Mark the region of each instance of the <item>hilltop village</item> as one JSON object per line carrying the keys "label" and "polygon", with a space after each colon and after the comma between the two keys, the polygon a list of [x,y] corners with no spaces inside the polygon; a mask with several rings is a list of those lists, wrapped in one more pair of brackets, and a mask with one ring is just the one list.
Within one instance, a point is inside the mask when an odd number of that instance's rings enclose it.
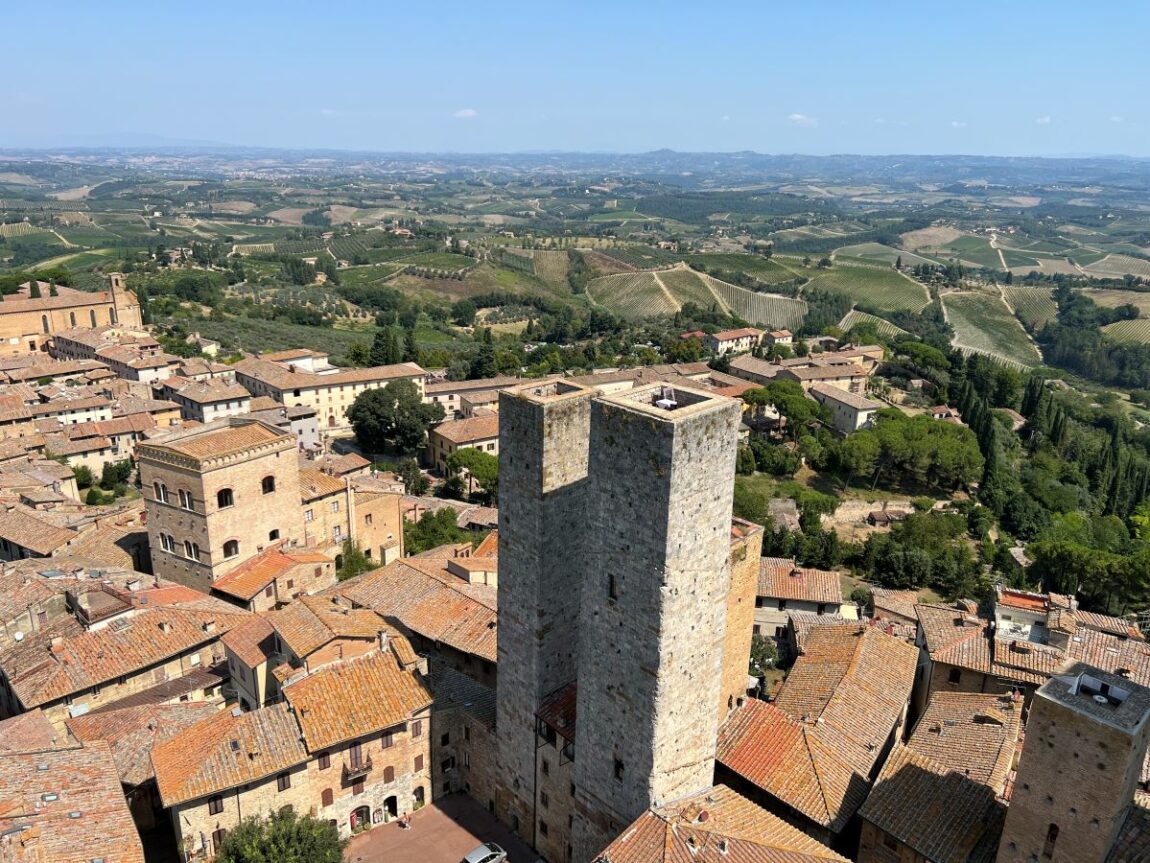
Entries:
{"label": "hilltop village", "polygon": [[[810,567],[772,545],[811,516],[779,494],[757,521],[736,515],[736,475],[753,472],[757,440],[794,443],[796,424],[814,424],[835,441],[864,440],[891,405],[871,383],[892,358],[887,347],[825,337],[801,344],[792,332],[744,327],[695,333],[710,360],[532,377],[496,374],[460,380],[412,361],[340,368],[321,350],[299,349],[221,358],[213,341],[194,335],[198,357],[177,356],[142,319],[139,299],[115,273],[101,292],[30,280],[0,301],[0,861],[207,861],[244,819],[290,810],[331,823],[342,838],[418,828],[420,810],[463,797],[547,863],[747,863],[1060,861],[1118,863],[1150,860],[1150,648],[1135,618],[1084,608],[1075,592],[1037,592],[1000,580],[982,598],[852,583],[835,566]],[[393,399],[390,435],[406,398],[426,457],[414,474],[379,469],[366,438],[373,392]],[[854,508],[847,530],[883,537],[933,510],[887,502]],[[959,406],[919,409],[933,440],[968,425]],[[993,422],[1013,434],[1030,419],[1012,410]],[[455,480],[465,492],[452,498],[427,491]],[[1031,564],[1021,544],[1007,549],[1020,568]]]}

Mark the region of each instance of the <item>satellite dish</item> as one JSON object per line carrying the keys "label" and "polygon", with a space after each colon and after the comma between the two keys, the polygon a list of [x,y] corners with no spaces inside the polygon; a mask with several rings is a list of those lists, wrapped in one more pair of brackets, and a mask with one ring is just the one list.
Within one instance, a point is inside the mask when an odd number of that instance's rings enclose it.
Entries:
{"label": "satellite dish", "polygon": [[21,642],[25,637],[23,631],[16,631],[13,635],[13,639],[17,642]]}

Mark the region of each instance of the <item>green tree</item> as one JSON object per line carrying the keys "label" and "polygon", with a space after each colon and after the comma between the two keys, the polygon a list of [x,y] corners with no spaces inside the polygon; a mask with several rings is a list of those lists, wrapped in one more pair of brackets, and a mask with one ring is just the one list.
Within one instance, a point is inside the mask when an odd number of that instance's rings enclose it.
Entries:
{"label": "green tree", "polygon": [[464,470],[469,476],[484,492],[483,496],[485,500],[493,504],[498,500],[498,458],[473,447],[466,447],[456,451],[449,456],[447,463],[449,472],[453,475],[461,475]]}
{"label": "green tree", "polygon": [[426,493],[430,485],[430,481],[420,468],[417,459],[411,458],[403,461],[396,472],[398,477],[403,481],[406,493],[410,495],[422,495]]}
{"label": "green tree", "polygon": [[458,543],[471,539],[471,535],[457,525],[457,515],[454,509],[447,506],[435,512],[425,512],[417,522],[404,522],[404,546],[407,555],[414,555],[450,543]]}
{"label": "green tree", "polygon": [[78,488],[83,489],[91,487],[94,482],[94,477],[92,471],[86,465],[78,465],[73,467],[73,472]]}
{"label": "green tree", "polygon": [[42,295],[38,280],[34,279],[30,282],[29,298],[33,299],[40,299]]}
{"label": "green tree", "polygon": [[347,413],[358,440],[365,449],[372,452],[384,452],[390,447],[401,453],[413,453],[423,445],[428,427],[443,420],[444,410],[440,404],[425,404],[414,382],[403,379],[392,382],[382,389],[369,390],[359,395]]}
{"label": "green tree", "polygon": [[93,485],[88,491],[85,499],[85,503],[90,506],[101,505],[104,500],[104,496],[98,488]]}
{"label": "green tree", "polygon": [[344,540],[340,554],[341,564],[337,572],[337,580],[344,581],[375,568],[375,563],[349,538]]}
{"label": "green tree", "polygon": [[115,462],[106,462],[103,466],[100,486],[108,491],[118,485],[125,483],[131,474],[133,468],[131,460],[126,459]]}
{"label": "green tree", "polygon": [[778,660],[778,652],[774,642],[757,633],[752,636],[748,670],[749,677],[762,677],[767,669],[774,667]]}
{"label": "green tree", "polygon": [[340,839],[334,825],[310,815],[297,816],[292,808],[285,807],[265,819],[255,815],[245,819],[225,836],[217,852],[216,860],[220,863],[342,863],[346,841]]}
{"label": "green tree", "polygon": [[370,353],[371,364],[375,366],[391,365],[403,362],[403,353],[399,337],[394,327],[381,328],[375,335]]}

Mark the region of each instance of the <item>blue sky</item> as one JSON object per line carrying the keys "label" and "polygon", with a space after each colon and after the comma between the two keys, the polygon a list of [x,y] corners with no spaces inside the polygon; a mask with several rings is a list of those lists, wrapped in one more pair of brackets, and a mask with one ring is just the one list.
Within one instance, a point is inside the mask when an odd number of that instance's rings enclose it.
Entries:
{"label": "blue sky", "polygon": [[302,148],[477,152],[540,150],[640,151],[666,147],[680,150],[827,153],[1120,154],[1150,156],[1150,73],[1144,42],[1150,23],[1148,2],[844,2],[534,2],[232,2],[160,3],[123,0],[5,4],[2,20],[12,51],[0,83],[0,147],[160,138]]}

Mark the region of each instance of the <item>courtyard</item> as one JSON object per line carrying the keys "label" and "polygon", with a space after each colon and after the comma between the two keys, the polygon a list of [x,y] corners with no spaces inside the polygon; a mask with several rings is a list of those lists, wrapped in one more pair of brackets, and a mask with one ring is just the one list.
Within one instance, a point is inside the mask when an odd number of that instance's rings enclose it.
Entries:
{"label": "courtyard", "polygon": [[371,830],[354,837],[345,852],[345,859],[351,863],[460,863],[466,854],[483,842],[495,842],[508,852],[510,863],[533,863],[537,858],[530,848],[470,797],[462,794],[453,794],[415,812],[411,815],[411,829],[402,829],[397,822],[376,825]]}

